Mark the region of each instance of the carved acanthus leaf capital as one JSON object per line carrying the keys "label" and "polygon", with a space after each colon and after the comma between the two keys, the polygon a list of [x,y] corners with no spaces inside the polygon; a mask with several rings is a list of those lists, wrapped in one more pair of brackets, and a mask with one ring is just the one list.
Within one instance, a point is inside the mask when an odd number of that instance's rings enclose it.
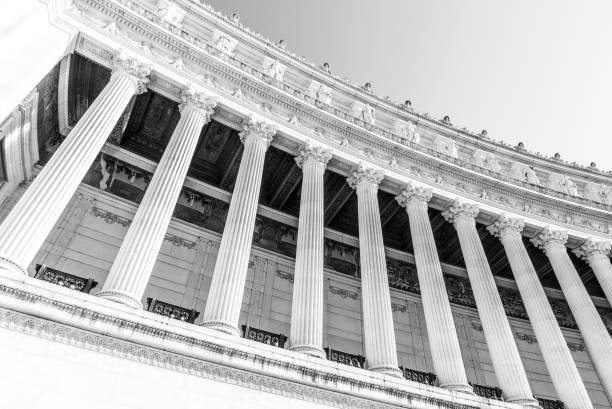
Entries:
{"label": "carved acanthus leaf capital", "polygon": [[351,188],[356,189],[360,184],[364,183],[368,183],[373,184],[377,186],[381,183],[384,177],[384,171],[380,169],[371,168],[365,167],[364,163],[360,163],[357,168],[353,171],[351,175],[347,180],[348,183]]}
{"label": "carved acanthus leaf capital", "polygon": [[600,255],[607,257],[610,253],[612,245],[610,242],[606,242],[596,241],[592,238],[588,238],[581,246],[573,250],[573,253],[578,257],[584,260],[588,261],[592,257]]}
{"label": "carved acanthus leaf capital", "polygon": [[548,225],[535,237],[531,239],[531,243],[535,246],[541,249],[546,250],[555,247],[563,247],[567,241],[568,237],[568,233],[565,231],[560,231],[552,230]]}
{"label": "carved acanthus leaf capital", "polygon": [[462,219],[469,219],[474,220],[479,212],[479,207],[477,203],[464,202],[457,198],[453,203],[446,211],[442,212],[442,215],[445,219],[447,221],[454,224],[457,220]]}
{"label": "carved acanthus leaf capital", "polygon": [[504,236],[513,234],[519,237],[525,225],[524,220],[520,218],[514,218],[508,217],[504,214],[502,214],[497,221],[487,227],[487,230],[494,236],[500,238]]}
{"label": "carved acanthus leaf capital", "polygon": [[248,124],[244,126],[244,130],[239,134],[241,142],[244,143],[246,142],[247,138],[253,137],[257,137],[262,139],[269,145],[275,135],[277,130],[276,126],[267,123],[263,121],[258,121],[252,118],[251,117]]}
{"label": "carved acanthus leaf capital", "polygon": [[414,203],[420,203],[427,204],[432,197],[432,189],[419,185],[415,185],[411,183],[408,183],[403,190],[395,199],[400,206],[406,208],[409,204]]}
{"label": "carved acanthus leaf capital", "polygon": [[324,147],[313,145],[309,143],[300,151],[300,153],[295,159],[296,164],[300,169],[308,161],[313,161],[321,163],[326,166],[332,156],[331,151],[323,148]]}
{"label": "carved acanthus leaf capital", "polygon": [[151,66],[140,62],[135,58],[129,56],[123,53],[119,53],[113,57],[113,75],[130,75],[136,82],[137,89],[135,93],[140,94],[146,92],[146,85],[149,81],[149,75],[151,71]]}
{"label": "carved acanthus leaf capital", "polygon": [[210,121],[210,118],[214,111],[213,109],[217,104],[217,99],[200,92],[196,92],[194,89],[189,88],[181,91],[181,98],[182,102],[179,106],[179,110],[181,114],[187,109],[194,109],[204,116],[206,122]]}

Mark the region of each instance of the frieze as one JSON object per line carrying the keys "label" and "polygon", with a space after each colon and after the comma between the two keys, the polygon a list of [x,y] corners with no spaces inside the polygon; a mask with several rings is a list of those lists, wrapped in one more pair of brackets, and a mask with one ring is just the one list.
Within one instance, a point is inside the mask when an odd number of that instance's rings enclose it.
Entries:
{"label": "frieze", "polygon": [[357,292],[334,286],[330,285],[329,288],[330,293],[337,295],[343,298],[349,298],[355,300],[359,299],[359,295]]}
{"label": "frieze", "polygon": [[[585,218],[575,217],[569,217],[561,216],[562,219],[567,220],[572,220],[572,222],[581,227],[589,229],[594,229],[607,234],[609,230],[612,234],[612,226],[609,227],[607,222],[602,223],[592,222],[591,220],[590,226],[584,222]],[[410,157],[411,162],[419,162],[424,166],[431,167],[432,163],[425,163],[424,158],[420,158],[415,155],[415,152],[401,152],[403,157],[404,158],[396,157],[396,162],[401,162],[401,160]],[[590,213],[586,218],[592,220],[598,217],[588,210],[586,209],[576,209],[576,213],[582,215],[586,211]],[[280,106],[289,107],[295,109],[293,101],[289,100],[289,101],[281,95],[279,98],[285,100],[285,103]],[[439,166],[440,169],[445,168],[444,171],[448,173],[457,175],[459,173],[457,169],[446,168],[443,166]],[[383,148],[391,152],[392,145],[387,144],[383,141],[377,141],[381,143],[380,144],[379,148]],[[542,201],[543,199],[539,197],[535,197],[528,194],[523,195],[528,199],[538,202]],[[504,195],[513,194],[505,186],[501,186],[497,185],[494,189],[504,188],[501,190],[504,191]],[[267,91],[262,89],[260,85],[258,90],[258,94],[262,95],[271,93],[269,91],[273,90],[273,88],[269,88]],[[372,143],[371,138],[365,138],[363,135],[359,139],[362,141],[366,141],[369,139],[370,144]],[[128,7],[133,4],[128,1],[123,1]],[[209,64],[205,64],[201,61],[197,61],[203,65],[211,65]],[[472,181],[466,174],[465,179]],[[185,33],[184,37],[189,37],[189,33]],[[226,77],[228,76],[227,69],[224,73]],[[221,67],[215,67],[216,70],[221,70]],[[488,190],[491,190],[492,186],[487,186]],[[317,115],[320,115],[321,113],[317,111]],[[490,195],[491,198],[494,198],[495,196]],[[355,137],[355,134],[353,133],[352,137]],[[496,182],[492,182],[495,186]],[[590,205],[594,205],[590,202],[589,200]],[[491,176],[495,176],[493,173]],[[548,194],[551,192],[545,192]],[[312,111],[310,114],[313,115]],[[549,206],[548,202],[546,205]],[[344,128],[345,132],[347,130]],[[526,206],[521,206],[524,208]],[[487,182],[491,183],[490,181]]]}

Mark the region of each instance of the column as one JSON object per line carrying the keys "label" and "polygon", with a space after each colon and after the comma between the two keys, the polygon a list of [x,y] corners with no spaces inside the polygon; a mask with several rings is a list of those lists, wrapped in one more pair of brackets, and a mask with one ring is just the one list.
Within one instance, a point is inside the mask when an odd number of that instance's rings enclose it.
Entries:
{"label": "column", "polygon": [[424,313],[434,369],[441,387],[453,390],[472,393],[472,388],[469,386],[462,358],[457,334],[434,238],[427,211],[428,203],[432,196],[432,191],[421,186],[408,184],[401,194],[396,197],[396,201],[406,210],[408,216]]}
{"label": "column", "polygon": [[378,187],[384,176],[384,171],[365,167],[361,163],[347,180],[350,187],[356,190],[358,204],[359,246],[362,292],[364,343],[365,354],[369,370],[376,372],[380,372],[395,376],[402,376],[398,366],[395,336],[385,255],[380,214],[377,195]]}
{"label": "column", "polygon": [[523,302],[553,384],[558,396],[564,403],[568,409],[588,409],[593,407],[577,368],[537,274],[522,240],[521,232],[525,226],[523,220],[514,218],[508,218],[502,215],[496,222],[488,227],[490,233],[499,238],[504,248]]}
{"label": "column", "polygon": [[303,172],[298,230],[290,331],[290,349],[323,358],[325,354],[322,347],[323,339],[324,296],[324,174],[326,165],[331,158],[331,152],[309,144],[303,149],[295,160]]}
{"label": "column", "polygon": [[609,258],[611,247],[611,243],[607,242],[598,242],[589,237],[580,247],[573,250],[574,254],[580,258],[588,262],[605,294],[611,306],[612,304],[612,265]]}
{"label": "column", "polygon": [[204,313],[202,325],[224,332],[235,335],[239,335],[238,324],[239,316],[242,303],[250,252],[261,185],[265,154],[273,137],[276,132],[276,128],[265,123],[251,120],[240,135],[241,140],[244,145],[244,149],[222,237]]}
{"label": "column", "polygon": [[114,58],[114,69],[109,82],[50,159],[0,226],[0,274],[17,278],[27,275],[26,270],[65,208],[133,95],[146,91],[145,85],[150,69],[140,64],[135,60],[122,55]]}
{"label": "column", "polygon": [[453,224],[457,232],[462,252],[490,355],[499,385],[504,393],[506,401],[520,404],[526,407],[539,407],[538,401],[533,397],[527,377],[498,290],[476,227],[475,218],[479,211],[478,205],[455,200],[448,210],[442,213],[445,219]]}
{"label": "column", "polygon": [[102,289],[97,295],[104,298],[136,308],[142,308],[141,300],[162,244],[201,133],[203,127],[210,119],[215,102],[203,95],[190,90],[181,92],[182,102],[179,106],[181,116],[134,217]]}
{"label": "column", "polygon": [[604,388],[608,396],[612,396],[612,339],[580,278],[567,252],[565,245],[567,238],[567,232],[561,231],[554,231],[547,227],[531,241],[537,247],[542,248],[549,259],[558,281],[581,333],[590,356]]}

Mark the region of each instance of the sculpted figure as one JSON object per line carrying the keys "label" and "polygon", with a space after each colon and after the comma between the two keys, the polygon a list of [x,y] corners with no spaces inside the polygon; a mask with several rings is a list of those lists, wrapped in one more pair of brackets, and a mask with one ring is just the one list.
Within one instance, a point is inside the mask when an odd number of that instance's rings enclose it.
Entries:
{"label": "sculpted figure", "polygon": [[366,104],[363,111],[363,120],[367,123],[373,125],[375,122],[375,111],[374,107],[370,106],[371,105]]}
{"label": "sculpted figure", "polygon": [[277,83],[281,82],[285,71],[286,67],[277,60],[273,60],[268,57],[264,58],[264,69],[265,73],[273,79]]}
{"label": "sculpted figure", "polygon": [[232,13],[230,18],[231,20],[234,24],[238,24],[240,20],[240,17],[238,13],[234,12],[235,13]]}
{"label": "sculpted figure", "polygon": [[601,184],[593,183],[587,183],[583,193],[583,197],[590,200],[601,203],[605,203],[605,201],[607,194],[605,185]]}
{"label": "sculpted figure", "polygon": [[401,106],[400,104],[400,109],[402,109],[406,111],[412,112],[412,104],[410,100],[405,100],[405,101]]}
{"label": "sculpted figure", "polygon": [[577,185],[572,180],[567,177],[565,177],[565,186],[568,194],[574,196],[581,197],[580,196]]}
{"label": "sculpted figure", "polygon": [[442,136],[437,136],[434,142],[437,151],[452,157],[454,158],[458,158],[458,149],[454,141]]}
{"label": "sculpted figure", "polygon": [[330,65],[326,62],[324,62],[322,66],[321,65],[322,70],[329,74],[331,74]]}
{"label": "sculpted figure", "polygon": [[527,166],[525,170],[525,174],[527,182],[538,185],[542,185],[541,184],[533,168],[528,166]]}
{"label": "sculpted figure", "polygon": [[559,191],[560,192],[567,193],[567,191],[565,187],[565,177],[562,175],[557,173],[553,173],[549,175],[549,176],[547,184],[547,187],[553,190]]}
{"label": "sculpted figure", "polygon": [[371,94],[372,92],[372,88],[371,83],[367,82],[369,83],[365,83],[364,86],[361,87],[364,91]]}
{"label": "sculpted figure", "polygon": [[493,153],[484,151],[479,149],[479,150],[475,151],[473,155],[473,163],[483,168],[491,170],[497,172],[501,172],[501,167],[498,162],[496,157]]}

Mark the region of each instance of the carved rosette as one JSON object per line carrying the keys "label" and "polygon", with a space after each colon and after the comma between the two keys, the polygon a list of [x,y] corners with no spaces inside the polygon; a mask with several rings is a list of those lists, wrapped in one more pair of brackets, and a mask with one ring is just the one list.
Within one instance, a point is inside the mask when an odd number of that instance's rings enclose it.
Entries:
{"label": "carved rosette", "polygon": [[578,257],[588,262],[593,257],[601,256],[608,257],[611,251],[612,243],[608,242],[597,242],[592,238],[588,238],[581,246],[573,250],[573,253]]}
{"label": "carved rosette", "polygon": [[315,161],[321,163],[326,166],[332,156],[331,151],[319,146],[315,146],[308,143],[300,152],[300,153],[295,159],[296,164],[300,169],[308,161]]}
{"label": "carved rosette", "polygon": [[497,221],[487,227],[487,230],[494,236],[500,238],[508,236],[520,236],[523,229],[525,225],[524,220],[520,218],[512,218],[508,217],[504,214],[502,214]]}
{"label": "carved rosette", "polygon": [[136,59],[128,56],[122,53],[119,53],[113,57],[113,71],[112,75],[128,75],[136,84],[137,90],[136,94],[141,94],[147,91],[146,85],[149,81],[149,75],[151,71],[151,66],[142,63]]}
{"label": "carved rosette", "polygon": [[445,219],[447,221],[454,224],[460,220],[469,220],[473,221],[479,212],[479,206],[475,203],[463,202],[457,198],[453,203],[446,211],[442,212],[442,215]]}
{"label": "carved rosette", "polygon": [[567,241],[568,237],[568,233],[565,231],[556,231],[547,226],[535,237],[530,240],[532,244],[538,248],[545,250],[556,247],[563,247]]}
{"label": "carved rosette", "polygon": [[241,142],[244,144],[248,138],[253,136],[258,137],[264,140],[268,147],[272,140],[277,130],[276,126],[267,123],[263,121],[257,121],[251,118],[248,124],[244,126],[244,130],[239,135]]}
{"label": "carved rosette", "polygon": [[364,184],[372,184],[377,187],[382,181],[384,177],[384,171],[379,169],[365,167],[363,163],[360,163],[357,168],[353,171],[351,176],[346,180],[351,188],[356,189],[359,185]]}
{"label": "carved rosette", "polygon": [[182,114],[188,110],[193,110],[204,117],[204,122],[208,124],[217,104],[217,100],[203,93],[197,92],[190,88],[181,91],[181,103],[178,108],[181,113]]}
{"label": "carved rosette", "polygon": [[432,197],[432,189],[419,185],[415,185],[411,183],[408,183],[399,195],[394,198],[401,207],[406,208],[409,204],[417,203],[425,205],[429,202]]}

